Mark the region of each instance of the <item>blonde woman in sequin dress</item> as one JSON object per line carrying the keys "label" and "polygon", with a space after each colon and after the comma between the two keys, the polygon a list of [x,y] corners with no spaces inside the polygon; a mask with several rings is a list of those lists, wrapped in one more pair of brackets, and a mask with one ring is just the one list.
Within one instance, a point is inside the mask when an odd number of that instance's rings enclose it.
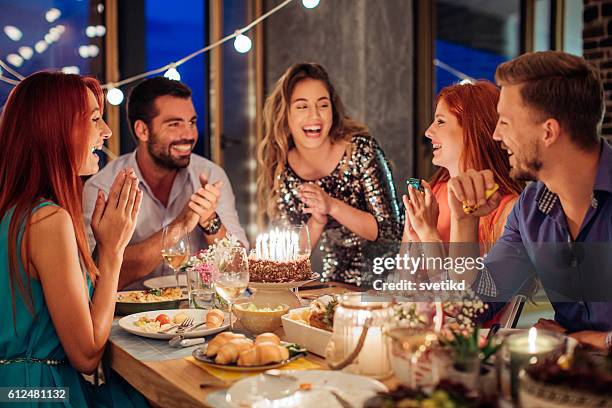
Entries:
{"label": "blonde woman in sequin dress", "polygon": [[319,243],[323,253],[323,279],[360,285],[364,284],[367,267],[364,253],[368,242],[400,242],[402,222],[391,173],[383,151],[364,125],[353,120],[345,114],[344,107],[325,70],[319,64],[302,63],[291,66],[278,81],[266,101],[264,109],[264,136],[258,148],[258,162],[260,169],[258,181],[258,197],[260,209],[266,212],[272,223],[291,224],[308,223],[312,245]]}

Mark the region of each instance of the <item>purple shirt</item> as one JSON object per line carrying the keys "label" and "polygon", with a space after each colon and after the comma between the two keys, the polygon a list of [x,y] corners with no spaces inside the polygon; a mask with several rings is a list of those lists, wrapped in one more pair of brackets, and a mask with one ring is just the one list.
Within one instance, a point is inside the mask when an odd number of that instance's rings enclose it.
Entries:
{"label": "purple shirt", "polygon": [[[585,330],[612,331],[612,146],[603,140],[590,206],[576,238],[572,240],[565,215],[557,195],[548,189],[542,182],[532,183],[525,189],[508,217],[503,234],[485,258],[485,269],[474,284],[476,292],[483,296],[483,300],[494,302],[483,319],[488,319],[512,297],[526,287],[530,287],[535,277],[539,279],[555,310],[555,320],[571,332]],[[581,180],[567,180],[568,184]]]}

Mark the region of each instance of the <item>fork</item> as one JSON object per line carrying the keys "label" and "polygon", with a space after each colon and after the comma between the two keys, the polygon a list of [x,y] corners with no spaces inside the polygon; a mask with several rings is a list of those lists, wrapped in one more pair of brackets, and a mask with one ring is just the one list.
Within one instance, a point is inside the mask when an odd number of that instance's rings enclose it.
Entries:
{"label": "fork", "polygon": [[188,318],[184,320],[181,324],[175,324],[165,329],[158,331],[158,333],[168,333],[172,330],[176,328],[177,329],[177,333],[184,331],[189,326],[193,323],[193,317],[188,317]]}
{"label": "fork", "polygon": [[180,334],[184,332],[185,330],[189,328],[193,325],[194,319],[193,317],[189,317],[183,321],[178,327],[176,331],[176,334]]}

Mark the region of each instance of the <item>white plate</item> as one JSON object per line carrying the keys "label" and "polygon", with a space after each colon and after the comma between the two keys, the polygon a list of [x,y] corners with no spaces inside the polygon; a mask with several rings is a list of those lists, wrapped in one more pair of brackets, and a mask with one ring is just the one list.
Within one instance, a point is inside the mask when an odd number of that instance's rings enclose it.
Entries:
{"label": "white plate", "polygon": [[[146,288],[155,289],[169,287],[176,287],[176,280],[173,274],[171,275],[167,275],[150,278],[144,281],[143,284]],[[186,274],[182,273],[179,276],[179,287],[187,287]]]}
{"label": "white plate", "polygon": [[[231,386],[227,392],[226,400],[233,406],[250,406],[254,408],[290,407],[303,408],[333,408],[342,406],[329,390],[337,392],[340,396],[356,407],[363,406],[364,402],[378,392],[386,392],[387,388],[380,382],[369,378],[339,371],[307,370],[309,371],[282,371],[296,377],[297,381],[281,378],[266,376],[262,374],[244,379]],[[308,391],[300,391],[300,384],[311,383],[312,389]]]}
{"label": "white plate", "polygon": [[[159,339],[170,339],[176,336],[174,328],[168,333],[146,332],[133,323],[143,316],[153,319],[160,314],[167,314],[171,320],[176,315],[180,313],[185,313],[189,316],[194,318],[194,323],[197,324],[205,321],[208,310],[194,309],[173,309],[169,310],[161,310],[137,313],[126,316],[120,319],[118,323],[121,328],[133,334],[148,338]],[[182,334],[186,338],[193,338],[202,337],[217,333],[226,329],[229,327],[229,318],[227,313],[225,313],[225,319],[222,325],[217,328],[208,328],[204,325],[192,331],[187,332]]]}

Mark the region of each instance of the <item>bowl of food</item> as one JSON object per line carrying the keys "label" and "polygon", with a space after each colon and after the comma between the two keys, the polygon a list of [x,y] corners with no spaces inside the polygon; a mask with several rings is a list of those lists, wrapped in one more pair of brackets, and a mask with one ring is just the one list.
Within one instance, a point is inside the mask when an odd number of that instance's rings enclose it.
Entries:
{"label": "bowl of food", "polygon": [[181,300],[186,299],[180,288],[170,287],[171,288],[150,289],[134,291],[118,292],[115,310],[115,314],[120,315],[129,315],[135,313],[158,310],[175,309],[179,309]]}
{"label": "bowl of food", "polygon": [[271,304],[257,305],[251,302],[235,304],[234,311],[240,322],[245,329],[254,334],[259,334],[267,332],[275,332],[281,325],[281,316],[287,313],[290,307],[285,304]]}
{"label": "bowl of food", "polygon": [[333,296],[325,295],[313,301],[310,306],[292,310],[281,318],[287,340],[291,342],[298,342],[309,351],[320,356],[325,356],[326,349],[332,334],[333,326],[333,319],[336,307],[338,304],[338,296]]}

